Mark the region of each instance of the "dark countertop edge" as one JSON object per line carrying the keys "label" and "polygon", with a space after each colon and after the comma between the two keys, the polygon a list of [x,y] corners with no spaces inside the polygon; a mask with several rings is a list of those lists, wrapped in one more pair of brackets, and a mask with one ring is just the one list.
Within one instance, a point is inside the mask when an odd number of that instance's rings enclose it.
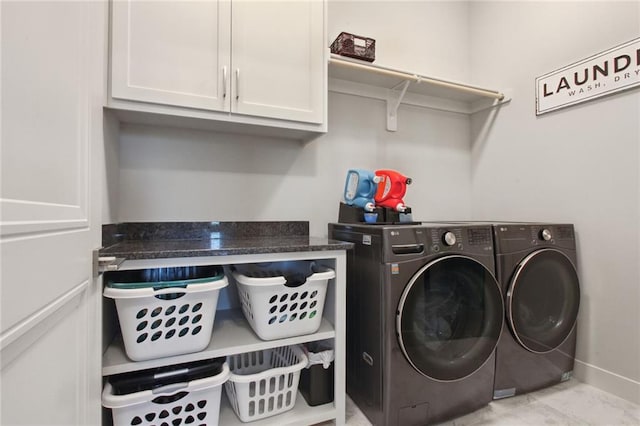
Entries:
{"label": "dark countertop edge", "polygon": [[318,237],[309,237],[308,232],[308,222],[297,221],[287,222],[164,222],[126,223],[103,225],[103,248],[99,251],[100,256],[120,258],[126,260],[163,259],[174,258],[244,255],[297,252],[314,252],[352,249],[355,244]]}
{"label": "dark countertop edge", "polygon": [[102,225],[102,241],[105,248],[125,241],[182,240],[197,240],[213,238],[226,239],[265,238],[271,238],[283,236],[294,237],[309,237],[309,221],[241,221],[237,222],[225,221],[198,221],[194,222],[176,221],[174,222],[126,222]]}
{"label": "dark countertop edge", "polygon": [[308,247],[289,247],[276,250],[248,249],[240,249],[188,251],[141,252],[134,253],[128,252],[120,252],[106,253],[106,255],[124,258],[127,260],[140,260],[163,259],[175,258],[198,257],[223,256],[261,254],[301,252],[317,252],[337,250],[350,250],[354,245],[348,246],[351,243],[345,243],[347,244],[335,247]]}
{"label": "dark countertop edge", "polygon": [[241,240],[233,240],[237,244],[233,247],[209,248],[201,248],[195,247],[203,241],[192,241],[194,247],[189,247],[189,241],[182,241],[186,246],[178,249],[162,248],[162,241],[154,241],[154,247],[139,247],[134,248],[128,247],[126,243],[120,243],[100,250],[100,256],[112,256],[129,260],[159,259],[193,257],[222,256],[278,253],[297,252],[314,252],[340,250],[349,250],[355,247],[353,243],[331,240],[325,240],[321,243],[297,242],[293,241],[285,245],[277,245],[269,244],[269,239],[265,239],[264,243],[258,245],[254,238],[244,247]]}

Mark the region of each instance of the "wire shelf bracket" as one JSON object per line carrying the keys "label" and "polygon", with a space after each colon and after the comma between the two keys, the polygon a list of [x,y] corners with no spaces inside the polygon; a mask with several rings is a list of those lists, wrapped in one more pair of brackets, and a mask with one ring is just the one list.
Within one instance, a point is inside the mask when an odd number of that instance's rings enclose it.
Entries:
{"label": "wire shelf bracket", "polygon": [[395,87],[389,90],[388,97],[386,101],[387,111],[387,131],[397,131],[397,115],[398,109],[406,93],[411,81],[407,80]]}

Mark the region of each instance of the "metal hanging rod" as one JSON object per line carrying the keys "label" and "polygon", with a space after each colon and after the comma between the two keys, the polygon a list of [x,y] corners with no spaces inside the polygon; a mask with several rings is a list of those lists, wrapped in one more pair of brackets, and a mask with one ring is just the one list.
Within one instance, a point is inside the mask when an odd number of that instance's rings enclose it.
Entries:
{"label": "metal hanging rod", "polygon": [[461,91],[477,95],[496,99],[500,101],[504,100],[505,95],[497,91],[489,90],[475,87],[459,83],[455,83],[424,76],[399,71],[376,65],[363,64],[346,59],[335,54],[331,54],[330,63],[340,66],[361,70],[365,72],[371,72],[392,77],[396,77],[402,79],[419,83],[426,83]]}

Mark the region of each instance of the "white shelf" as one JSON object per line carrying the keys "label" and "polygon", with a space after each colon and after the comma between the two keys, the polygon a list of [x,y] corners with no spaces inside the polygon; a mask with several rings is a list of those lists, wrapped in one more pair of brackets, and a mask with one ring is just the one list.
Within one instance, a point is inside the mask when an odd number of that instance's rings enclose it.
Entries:
{"label": "white shelf", "polygon": [[395,113],[401,103],[436,109],[470,114],[477,111],[499,105],[509,101],[506,95],[498,90],[490,89],[450,80],[426,76],[332,54],[329,60],[329,89],[336,92],[357,95],[385,100],[391,105],[390,113]]}
{"label": "white shelf", "polygon": [[333,402],[326,404],[313,407],[309,406],[300,392],[297,393],[296,401],[294,407],[290,410],[279,415],[247,423],[242,423],[233,410],[224,391],[221,400],[219,424],[226,426],[238,426],[242,425],[261,426],[271,426],[275,425],[282,426],[289,426],[311,425],[335,419],[338,414]]}
{"label": "white shelf", "polygon": [[360,82],[366,84],[390,89],[395,88],[398,84],[408,80],[417,84],[411,87],[410,92],[431,96],[455,99],[470,102],[486,98],[501,100],[505,98],[504,94],[496,90],[488,89],[463,83],[426,76],[353,59],[332,54],[330,60],[330,77],[340,79]]}
{"label": "white shelf", "polygon": [[[345,421],[346,331],[345,327],[346,315],[344,307],[346,303],[346,252],[342,250],[278,253],[273,253],[185,258],[153,259],[133,261],[122,263],[121,270],[129,270],[159,267],[207,265],[215,264],[226,265],[241,263],[254,263],[289,260],[314,260],[320,264],[334,269],[336,277],[329,280],[322,321],[317,332],[311,334],[267,341],[261,340],[253,331],[241,311],[239,301],[234,299],[237,295],[234,281],[230,280],[229,285],[221,292],[210,344],[200,352],[137,362],[131,361],[126,355],[122,338],[118,335],[107,348],[103,356],[103,376],[207,359],[283,346],[323,340],[331,341],[334,348],[334,402],[314,407],[309,406],[299,392],[294,408],[280,415],[249,423],[253,426],[280,425],[300,426],[332,421],[338,426],[344,426]],[[237,417],[228,403],[227,398],[223,394],[219,425],[243,425]],[[105,326],[116,328],[116,311],[114,306],[108,310],[112,317]]]}
{"label": "white shelf", "polygon": [[266,349],[281,346],[291,345],[320,340],[335,338],[335,329],[327,319],[323,318],[320,327],[316,333],[288,338],[268,341],[261,340],[253,331],[240,310],[234,309],[217,311],[211,341],[208,347],[202,351],[194,353],[161,358],[144,361],[131,361],[126,355],[122,339],[119,335],[109,346],[103,356],[103,365],[102,372],[104,376],[182,363],[217,357]]}

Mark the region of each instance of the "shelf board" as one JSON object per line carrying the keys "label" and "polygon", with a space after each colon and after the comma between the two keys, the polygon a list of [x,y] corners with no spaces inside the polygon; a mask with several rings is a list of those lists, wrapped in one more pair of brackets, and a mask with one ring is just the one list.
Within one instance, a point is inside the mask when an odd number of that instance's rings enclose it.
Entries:
{"label": "shelf board", "polygon": [[[290,426],[310,425],[332,420],[336,418],[337,412],[333,402],[318,406],[312,407],[308,405],[300,392],[298,391],[294,407],[290,410],[276,416],[250,422],[250,426],[271,426],[276,425],[281,426],[292,425]],[[219,424],[227,426],[238,426],[247,424],[240,421],[230,404],[225,392],[221,399],[220,410]]]}
{"label": "shelf board", "polygon": [[329,60],[329,66],[330,90],[338,92],[364,96],[388,101],[390,91],[401,92],[403,83],[408,82],[406,93],[400,96],[402,103],[456,112],[469,113],[509,101],[505,95],[499,91],[450,80],[426,76],[332,54]]}
{"label": "shelf board", "polygon": [[491,98],[500,100],[504,99],[504,95],[497,90],[489,89],[454,81],[431,77],[356,60],[332,54],[330,60],[330,77],[344,80],[353,81],[369,85],[392,89],[404,81],[409,80],[417,84],[412,85],[409,91],[429,96],[441,97],[469,102],[485,98]]}
{"label": "shelf board", "polygon": [[217,311],[215,319],[211,340],[208,347],[199,352],[143,361],[131,361],[126,355],[123,342],[121,336],[116,337],[103,354],[102,369],[103,376],[158,367],[172,364],[176,364],[229,355],[266,349],[274,347],[298,344],[307,342],[335,338],[335,329],[326,318],[322,319],[320,327],[316,333],[268,341],[261,340],[253,331],[240,310],[235,309]]}

